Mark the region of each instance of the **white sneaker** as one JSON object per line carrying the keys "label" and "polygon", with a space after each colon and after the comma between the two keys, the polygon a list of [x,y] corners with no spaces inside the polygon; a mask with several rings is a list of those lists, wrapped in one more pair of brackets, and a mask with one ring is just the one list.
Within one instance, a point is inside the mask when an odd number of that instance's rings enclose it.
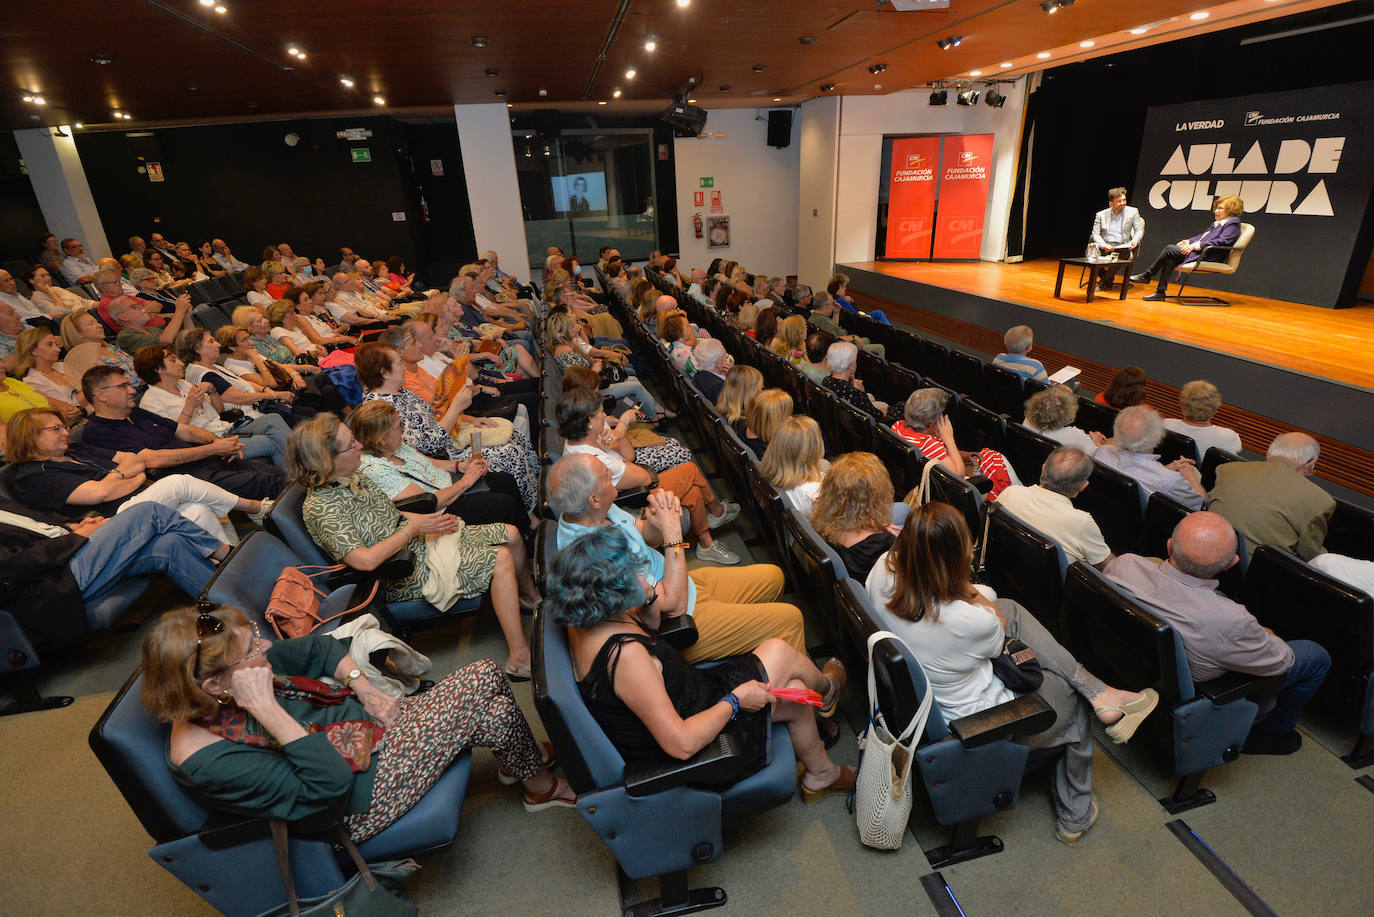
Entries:
{"label": "white sneaker", "polygon": [[722,501],[723,508],[722,513],[718,516],[708,514],[707,518],[708,528],[713,529],[724,525],[734,520],[739,514],[741,509],[740,504]]}
{"label": "white sneaker", "polygon": [[258,525],[262,526],[266,517],[270,514],[275,501],[271,499],[262,499],[259,511],[247,514],[249,519]]}
{"label": "white sneaker", "polygon": [[720,542],[716,541],[708,548],[699,545],[696,552],[697,560],[711,562],[723,565],[730,565],[739,564],[740,557],[729,550]]}

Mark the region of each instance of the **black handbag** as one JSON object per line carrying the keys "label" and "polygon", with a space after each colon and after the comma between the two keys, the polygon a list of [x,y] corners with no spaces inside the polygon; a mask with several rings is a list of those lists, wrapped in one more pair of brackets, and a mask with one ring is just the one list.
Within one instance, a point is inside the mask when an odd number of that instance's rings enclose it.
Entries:
{"label": "black handbag", "polygon": [[1033,693],[1041,687],[1044,677],[1042,668],[1033,650],[1017,638],[1007,638],[1002,654],[991,660],[994,673],[1009,689],[1019,694]]}

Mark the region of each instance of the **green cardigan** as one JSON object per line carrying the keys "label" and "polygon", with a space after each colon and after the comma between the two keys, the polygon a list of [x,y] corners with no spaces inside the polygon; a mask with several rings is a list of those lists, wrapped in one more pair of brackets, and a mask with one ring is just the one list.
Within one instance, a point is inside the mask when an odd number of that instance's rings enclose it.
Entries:
{"label": "green cardigan", "polygon": [[[255,816],[295,820],[323,811],[343,797],[348,797],[347,814],[364,813],[370,806],[374,773],[380,750],[374,750],[368,770],[355,774],[321,731],[288,743],[278,751],[221,739],[193,753],[179,766],[168,763],[174,777],[195,799],[210,808]],[[266,655],[275,673],[316,678],[332,676],[351,643],[320,635],[273,642]],[[371,719],[355,696],[338,705],[320,708],[298,699],[278,698],[283,708],[302,724]]]}

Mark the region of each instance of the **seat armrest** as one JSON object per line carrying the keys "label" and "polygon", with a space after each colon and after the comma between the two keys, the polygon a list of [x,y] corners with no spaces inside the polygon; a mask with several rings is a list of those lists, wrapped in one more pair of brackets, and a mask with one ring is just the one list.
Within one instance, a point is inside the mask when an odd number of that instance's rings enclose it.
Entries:
{"label": "seat armrest", "polygon": [[692,615],[684,614],[663,618],[657,631],[657,636],[679,652],[683,651],[696,643],[699,637],[699,633]]}
{"label": "seat armrest", "polygon": [[408,497],[403,497],[392,501],[397,510],[410,513],[423,514],[433,513],[437,511],[437,496],[433,493],[426,492]]}
{"label": "seat armrest", "polygon": [[1036,694],[1027,694],[980,712],[949,722],[949,729],[960,741],[964,748],[973,749],[1013,735],[1031,735],[1045,731],[1053,725],[1057,717],[1052,708]]}
{"label": "seat armrest", "polygon": [[617,506],[625,510],[642,509],[647,505],[652,491],[650,487],[636,487],[619,492],[613,502]]}
{"label": "seat armrest", "polygon": [[980,494],[985,495],[991,492],[994,486],[993,481],[985,475],[975,472],[967,476],[967,480]]}
{"label": "seat armrest", "polygon": [[1260,697],[1274,694],[1282,687],[1285,680],[1285,674],[1269,676],[1257,676],[1236,672],[1228,672],[1218,678],[1195,685],[1196,693],[1218,705],[1228,704],[1245,698]]}
{"label": "seat armrest", "polygon": [[694,784],[721,785],[735,780],[745,768],[745,760],[735,737],[728,734],[720,734],[687,761],[674,760],[665,755],[654,759],[627,764],[623,772],[626,791],[630,797],[650,796],[670,789]]}
{"label": "seat armrest", "polygon": [[352,585],[370,587],[374,580],[389,581],[404,579],[413,573],[415,564],[413,552],[407,547],[402,549],[384,561],[375,570],[361,570],[347,567],[329,575],[326,585],[330,591],[345,585]]}

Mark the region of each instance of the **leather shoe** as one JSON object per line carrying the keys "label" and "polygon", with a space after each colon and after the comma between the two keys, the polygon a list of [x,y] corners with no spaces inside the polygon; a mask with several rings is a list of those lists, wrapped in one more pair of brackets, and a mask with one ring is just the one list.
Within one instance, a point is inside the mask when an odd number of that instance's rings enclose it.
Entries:
{"label": "leather shoe", "polygon": [[1243,753],[1253,755],[1290,755],[1296,752],[1302,747],[1302,735],[1295,730],[1281,733],[1251,733],[1247,738],[1242,748]]}
{"label": "leather shoe", "polygon": [[1150,278],[1149,273],[1130,274],[1130,281],[1134,283],[1142,283],[1147,282]]}
{"label": "leather shoe", "polygon": [[1167,298],[1165,294],[1161,292],[1157,292],[1144,296],[1142,301],[1153,302],[1158,302],[1165,301]]}

